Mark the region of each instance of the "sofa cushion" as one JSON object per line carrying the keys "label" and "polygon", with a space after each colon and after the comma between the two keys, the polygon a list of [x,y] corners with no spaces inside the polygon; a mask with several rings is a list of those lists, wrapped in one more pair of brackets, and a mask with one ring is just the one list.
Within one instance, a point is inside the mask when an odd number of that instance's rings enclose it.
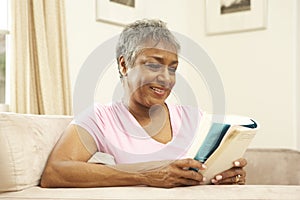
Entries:
{"label": "sofa cushion", "polygon": [[27,114],[5,113],[0,113],[0,180],[0,192],[20,190],[32,186],[38,185],[45,165],[48,157],[55,144],[65,129],[72,119],[72,117],[68,116],[33,115]]}

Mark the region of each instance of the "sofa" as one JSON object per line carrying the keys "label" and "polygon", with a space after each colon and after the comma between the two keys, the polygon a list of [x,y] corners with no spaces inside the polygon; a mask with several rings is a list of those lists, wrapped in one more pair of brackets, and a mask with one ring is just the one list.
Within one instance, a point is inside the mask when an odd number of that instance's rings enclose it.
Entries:
{"label": "sofa", "polygon": [[48,157],[54,146],[66,127],[73,118],[69,116],[41,115],[22,114],[3,112],[0,115],[0,199],[90,199],[198,199],[286,199],[300,199],[300,152],[295,150],[285,149],[248,149],[245,154],[248,164],[246,168],[247,174],[247,181],[246,185],[229,185],[219,186],[211,185],[173,188],[172,189],[154,188],[144,186],[126,187],[88,188],[61,188],[49,189],[39,187],[39,182]]}

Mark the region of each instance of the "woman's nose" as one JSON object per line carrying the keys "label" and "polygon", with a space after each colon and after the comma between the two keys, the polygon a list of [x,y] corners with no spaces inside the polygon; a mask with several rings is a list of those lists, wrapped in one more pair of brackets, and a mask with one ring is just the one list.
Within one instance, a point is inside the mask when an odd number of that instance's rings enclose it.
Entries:
{"label": "woman's nose", "polygon": [[171,80],[172,77],[171,76],[167,66],[163,67],[162,67],[159,73],[157,78],[159,82],[159,83],[163,83],[164,85],[168,84]]}

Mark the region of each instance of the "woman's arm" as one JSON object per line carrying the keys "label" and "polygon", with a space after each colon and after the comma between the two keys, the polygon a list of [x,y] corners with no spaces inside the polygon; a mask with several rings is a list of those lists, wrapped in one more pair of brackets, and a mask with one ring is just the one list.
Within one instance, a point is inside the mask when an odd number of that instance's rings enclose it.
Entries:
{"label": "woman's arm", "polygon": [[[201,169],[203,169],[203,165],[199,162],[192,159],[186,159],[174,161],[159,167],[153,167],[155,162],[149,162],[148,165],[153,170],[149,170],[137,172],[131,172],[127,170],[121,170],[126,166],[131,166],[129,165],[121,165],[111,166],[98,164],[86,163],[97,150],[96,145],[91,136],[83,129],[75,125],[70,125],[67,129],[54,148],[49,158],[42,176],[41,183],[41,187],[94,187],[115,186],[146,185],[158,187],[173,187],[183,185],[197,185],[201,183],[203,179],[202,174],[191,170],[186,170],[190,167]],[[139,164],[144,166],[148,163],[140,163],[132,164],[131,169],[136,165],[138,169]]]}

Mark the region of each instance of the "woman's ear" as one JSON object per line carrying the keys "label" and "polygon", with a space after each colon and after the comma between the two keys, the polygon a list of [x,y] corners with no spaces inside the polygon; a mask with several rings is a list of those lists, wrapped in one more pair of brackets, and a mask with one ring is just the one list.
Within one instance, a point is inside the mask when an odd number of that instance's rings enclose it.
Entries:
{"label": "woman's ear", "polygon": [[119,68],[119,72],[122,76],[126,76],[127,75],[128,67],[127,68],[124,56],[120,56],[118,60],[119,64],[118,62]]}

